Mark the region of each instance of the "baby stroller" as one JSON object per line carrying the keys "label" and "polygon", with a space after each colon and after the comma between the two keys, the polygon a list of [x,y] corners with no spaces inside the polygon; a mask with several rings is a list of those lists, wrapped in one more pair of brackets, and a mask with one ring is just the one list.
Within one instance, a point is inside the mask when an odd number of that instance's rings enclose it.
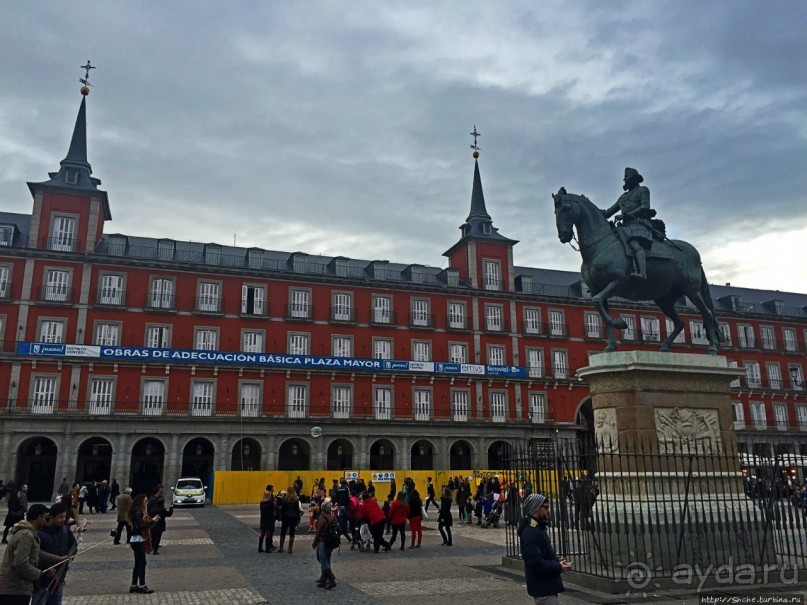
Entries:
{"label": "baby stroller", "polygon": [[497,501],[491,511],[484,519],[480,527],[487,528],[491,528],[489,527],[498,528],[499,526],[499,521],[502,515],[503,509],[501,501]]}

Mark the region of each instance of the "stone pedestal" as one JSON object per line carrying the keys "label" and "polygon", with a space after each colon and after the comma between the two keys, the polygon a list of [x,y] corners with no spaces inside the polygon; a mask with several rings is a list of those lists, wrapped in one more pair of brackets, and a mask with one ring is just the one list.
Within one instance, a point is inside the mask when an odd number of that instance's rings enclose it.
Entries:
{"label": "stone pedestal", "polygon": [[728,366],[725,357],[717,356],[639,351],[592,354],[589,365],[576,374],[590,386],[597,444],[596,475],[600,491],[592,513],[591,543],[602,549],[602,565],[628,573],[637,563],[665,573],[683,564],[706,566],[760,564],[773,560],[773,548],[761,547],[764,528],[759,509],[746,497],[733,427],[730,384],[742,371]]}

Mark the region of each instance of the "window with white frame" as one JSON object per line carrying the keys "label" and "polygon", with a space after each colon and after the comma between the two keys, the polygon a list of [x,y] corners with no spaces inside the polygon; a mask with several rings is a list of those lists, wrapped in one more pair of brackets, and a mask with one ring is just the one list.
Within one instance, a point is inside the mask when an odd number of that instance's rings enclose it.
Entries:
{"label": "window with white frame", "polygon": [[764,403],[760,402],[751,402],[750,404],[751,420],[754,427],[767,427],[767,418]]}
{"label": "window with white frame", "polygon": [[549,310],[549,328],[550,336],[565,336],[566,332],[564,313],[562,310]]}
{"label": "window with white frame", "polygon": [[100,290],[98,294],[98,303],[104,305],[122,305],[124,302],[124,291],[123,289],[124,279],[122,275],[114,274],[103,274],[100,278]]}
{"label": "window with white frame", "polygon": [[783,384],[781,370],[779,364],[774,362],[766,363],[766,370],[770,389],[783,389]]}
{"label": "window with white frame", "polygon": [[505,422],[507,415],[507,398],[506,393],[495,391],[490,393],[490,404],[491,418],[492,422]]}
{"label": "window with white frame", "polygon": [[373,358],[376,359],[388,360],[392,359],[392,351],[393,345],[391,339],[383,338],[373,338]]}
{"label": "window with white frame", "polygon": [[112,411],[112,407],[114,387],[114,378],[93,377],[90,381],[89,390],[89,395],[87,405],[87,413],[93,415],[109,415]]}
{"label": "window with white frame", "polygon": [[105,323],[98,322],[95,327],[95,342],[94,344],[102,346],[118,346],[120,343],[120,337],[121,325],[118,323]]}
{"label": "window with white frame", "polygon": [[753,388],[758,388],[762,386],[761,378],[760,365],[758,362],[746,361],[744,363],[746,371],[747,383],[748,387]]}
{"label": "window with white frame", "polygon": [[192,387],[191,416],[211,416],[213,412],[214,396],[215,384],[211,381],[194,381]]}
{"label": "window with white frame", "polygon": [[449,361],[453,363],[467,363],[468,356],[467,355],[467,344],[463,343],[449,343]]}
{"label": "window with white frame", "polygon": [[691,341],[693,344],[704,345],[709,345],[704,325],[702,321],[689,321]]}
{"label": "window with white frame", "polygon": [[641,320],[642,340],[645,342],[660,342],[660,333],[659,320],[656,318],[646,317],[642,317]]}
{"label": "window with white frame", "polygon": [[195,349],[202,350],[212,351],[217,349],[218,335],[218,331],[214,328],[196,328],[195,333]]}
{"label": "window with white frame", "polygon": [[788,426],[788,421],[787,408],[785,403],[778,402],[774,402],[772,405],[774,417],[775,424],[777,428],[782,429],[786,429]]}
{"label": "window with white frame", "polygon": [[791,384],[791,388],[794,390],[804,390],[804,381],[802,369],[802,366],[797,364],[790,364],[788,368]]}
{"label": "window with white frame", "polygon": [[[740,377],[738,377],[730,382],[730,387],[735,388],[739,388],[741,385],[741,381]],[[728,366],[734,368],[738,368],[739,366],[738,362],[733,360],[728,362]]]}
{"label": "window with white frame", "polygon": [[564,350],[556,350],[552,352],[553,360],[553,377],[559,379],[566,379],[568,376],[568,369],[567,352]]}
{"label": "window with white frame", "polygon": [[6,298],[10,296],[10,268],[4,265],[0,265],[0,298]]}
{"label": "window with white frame", "polygon": [[412,360],[424,362],[431,361],[431,341],[426,341],[418,340],[416,341],[412,341]]}
{"label": "window with white frame", "polygon": [[290,299],[289,314],[291,318],[301,318],[306,319],[311,317],[310,292],[307,290],[292,289],[290,292]]}
{"label": "window with white frame", "polygon": [[352,405],[351,402],[351,390],[350,386],[344,385],[336,385],[332,387],[332,409],[333,417],[336,418],[345,419],[350,418]]}
{"label": "window with white frame", "polygon": [[540,424],[546,422],[546,397],[545,393],[529,393],[529,415],[532,423]]}
{"label": "window with white frame", "polygon": [[69,270],[55,269],[48,269],[46,275],[46,284],[43,299],[49,301],[62,302],[66,302],[68,298],[70,286],[70,280],[71,274]]}
{"label": "window with white frame", "polygon": [[785,350],[789,352],[793,352],[797,350],[796,333],[794,329],[784,328],[782,331]]}
{"label": "window with white frame", "polygon": [[148,379],[143,381],[142,392],[142,413],[145,415],[163,415],[165,404],[165,396],[166,384],[164,380],[158,380]]}
{"label": "window with white frame", "polygon": [[64,343],[64,338],[65,320],[61,319],[41,319],[39,327],[39,342],[46,343]]}
{"label": "window with white frame", "polygon": [[150,285],[149,300],[149,304],[150,308],[161,309],[174,309],[174,281],[168,278],[153,278]]}
{"label": "window with white frame", "polygon": [[352,296],[350,293],[340,292],[335,292],[332,296],[333,309],[332,310],[332,317],[334,321],[342,321],[347,322],[353,320],[352,313]]}
{"label": "window with white frame", "polygon": [[543,377],[544,362],[543,355],[543,350],[539,348],[527,348],[526,351],[528,377],[533,378],[538,378]]}
{"label": "window with white frame", "polygon": [[776,344],[774,332],[773,328],[769,326],[760,326],[760,336],[762,344],[762,348],[766,350],[773,350],[776,348]]}
{"label": "window with white frame", "polygon": [[745,423],[744,408],[742,402],[732,402],[732,413],[734,425],[735,428],[745,428]]}
{"label": "window with white frame", "polygon": [[332,336],[332,355],[335,357],[352,357],[353,351],[353,341],[352,337],[346,336]]}
{"label": "window with white frame", "polygon": [[49,414],[53,413],[55,409],[57,381],[56,377],[48,376],[35,376],[33,382],[31,406],[30,413],[39,414]]}
{"label": "window with white frame", "polygon": [[310,355],[310,335],[306,333],[288,333],[288,353],[291,355]]}
{"label": "window with white frame", "polygon": [[171,240],[159,240],[158,243],[158,259],[165,261],[172,261],[174,258],[176,243]]}
{"label": "window with white frame", "polygon": [[723,339],[722,345],[728,347],[732,346],[732,343],[730,327],[728,323],[719,323],[718,327]]}
{"label": "window with white frame", "polygon": [[169,348],[171,343],[171,325],[147,325],[146,329],[145,344],[146,347],[155,348]]}
{"label": "window with white frame", "polygon": [[[686,343],[686,338],[685,331],[682,329],[676,336],[673,342],[676,343]],[[669,319],[665,320],[666,333],[668,336],[673,333],[674,329],[674,322]]]}
{"label": "window with white frame", "polygon": [[622,340],[632,341],[636,340],[635,317],[631,315],[621,315],[621,319],[625,321],[627,327],[623,329],[621,333]]}
{"label": "window with white frame", "polygon": [[259,417],[261,408],[261,383],[257,383],[245,382],[240,385],[240,412],[243,417]]}
{"label": "window with white frame", "polygon": [[485,316],[485,330],[498,332],[503,330],[502,311],[502,307],[498,305],[492,305],[486,304],[484,308]]}
{"label": "window with white frame", "polygon": [[465,303],[461,302],[449,302],[448,307],[448,327],[454,329],[466,329],[466,318]]}
{"label": "window with white frame", "polygon": [[430,326],[430,307],[428,299],[420,299],[416,298],[411,300],[412,318],[412,326],[423,326],[427,327]]}
{"label": "window with white frame", "polygon": [[602,323],[599,314],[595,313],[587,313],[585,315],[585,334],[586,338],[602,338]]}
{"label": "window with white frame", "polygon": [[796,404],[796,415],[798,426],[802,429],[807,429],[807,405],[803,404]]}
{"label": "window with white frame", "polygon": [[65,251],[73,251],[75,248],[76,218],[72,217],[55,215],[53,219],[50,244],[49,248],[52,250]]}
{"label": "window with white frame", "polygon": [[214,282],[201,282],[199,285],[199,295],[198,299],[197,310],[203,312],[219,312],[221,308],[221,284]]}
{"label": "window with white frame", "polygon": [[374,401],[373,405],[374,409],[374,418],[377,420],[388,420],[391,418],[392,402],[392,388],[388,387],[376,387],[374,390]]}
{"label": "window with white frame", "polygon": [[454,422],[464,422],[468,420],[470,393],[466,390],[452,390],[451,395],[452,415]]}
{"label": "window with white frame", "polygon": [[290,418],[305,418],[308,399],[308,385],[296,384],[288,385],[287,400],[287,416]]}
{"label": "window with white frame", "polygon": [[426,389],[415,389],[413,394],[414,406],[414,419],[420,421],[428,421],[431,417],[431,391]]}
{"label": "window with white frame", "polygon": [[501,366],[505,365],[505,347],[500,345],[488,345],[487,352],[488,365],[495,366]]}
{"label": "window with white frame", "polygon": [[248,315],[262,316],[266,315],[266,288],[260,285],[242,284],[241,314]]}
{"label": "window with white frame", "polygon": [[540,308],[529,307],[525,307],[523,312],[524,330],[525,334],[541,334],[542,330],[541,319],[541,312]]}
{"label": "window with white frame", "polygon": [[502,288],[501,269],[499,261],[483,259],[484,285],[484,290],[501,290]]}
{"label": "window with white frame", "polygon": [[392,302],[391,297],[375,295],[373,298],[373,311],[372,322],[378,324],[392,324]]}
{"label": "window with white frame", "polygon": [[13,243],[14,227],[10,225],[0,225],[0,246],[11,246]]}
{"label": "window with white frame", "polygon": [[740,324],[737,327],[739,339],[739,344],[741,348],[755,348],[755,336],[753,326]]}
{"label": "window with white frame", "polygon": [[256,330],[242,330],[242,351],[248,353],[260,353],[264,352],[264,332]]}

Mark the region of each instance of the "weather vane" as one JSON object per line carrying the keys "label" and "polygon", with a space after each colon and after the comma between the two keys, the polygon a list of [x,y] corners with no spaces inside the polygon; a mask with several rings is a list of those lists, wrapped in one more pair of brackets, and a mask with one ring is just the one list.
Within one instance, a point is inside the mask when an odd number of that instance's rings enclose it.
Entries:
{"label": "weather vane", "polygon": [[474,124],[474,131],[469,134],[474,137],[474,142],[470,147],[476,152],[480,151],[481,149],[477,144],[477,138],[481,136],[481,134],[477,132],[476,125]]}
{"label": "weather vane", "polygon": [[79,78],[79,80],[83,85],[81,89],[81,93],[86,96],[90,92],[88,87],[92,86],[89,82],[89,78],[90,70],[97,68],[91,64],[89,59],[85,65],[80,68],[85,70],[85,78]]}

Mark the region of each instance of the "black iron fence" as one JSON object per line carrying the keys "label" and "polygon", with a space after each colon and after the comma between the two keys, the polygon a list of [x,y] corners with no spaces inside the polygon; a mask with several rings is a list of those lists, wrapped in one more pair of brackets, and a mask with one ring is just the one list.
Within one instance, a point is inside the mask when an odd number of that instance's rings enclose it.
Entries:
{"label": "black iron fence", "polygon": [[643,442],[598,445],[588,439],[547,442],[511,451],[501,472],[510,485],[502,504],[507,525],[507,558],[521,559],[517,525],[522,516],[522,499],[533,492],[548,496],[551,506],[548,533],[559,557],[569,558],[576,573],[640,590],[653,581],[674,582],[688,571],[691,577],[744,568],[757,579],[762,570],[784,574],[807,569],[807,438],[795,436],[803,441],[782,449],[773,440],[763,456],[739,453],[734,443],[730,447],[716,446],[716,442],[655,442],[651,445]]}

